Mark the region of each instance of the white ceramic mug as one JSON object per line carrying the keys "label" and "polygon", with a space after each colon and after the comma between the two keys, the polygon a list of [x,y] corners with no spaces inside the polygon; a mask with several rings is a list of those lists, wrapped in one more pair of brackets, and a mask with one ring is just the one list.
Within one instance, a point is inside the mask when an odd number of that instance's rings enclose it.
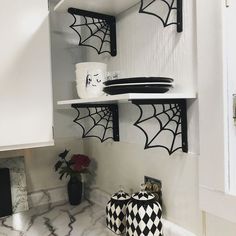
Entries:
{"label": "white ceramic mug", "polygon": [[107,75],[107,65],[103,63],[91,62],[83,62],[85,63],[80,63],[76,64],[76,72],[77,92],[79,97],[82,98],[89,98],[98,97],[104,95],[103,89],[104,85],[103,83],[106,81]]}

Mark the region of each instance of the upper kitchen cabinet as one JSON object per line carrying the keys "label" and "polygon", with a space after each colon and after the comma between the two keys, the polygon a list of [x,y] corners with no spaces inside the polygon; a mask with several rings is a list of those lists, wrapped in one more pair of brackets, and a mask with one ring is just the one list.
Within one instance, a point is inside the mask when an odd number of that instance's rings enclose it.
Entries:
{"label": "upper kitchen cabinet", "polygon": [[53,120],[52,89],[51,76],[51,61],[49,28],[48,7],[47,0],[17,0],[13,1],[3,0],[0,10],[0,26],[1,30],[0,49],[1,54],[0,67],[0,151],[53,145],[53,130],[52,132]]}

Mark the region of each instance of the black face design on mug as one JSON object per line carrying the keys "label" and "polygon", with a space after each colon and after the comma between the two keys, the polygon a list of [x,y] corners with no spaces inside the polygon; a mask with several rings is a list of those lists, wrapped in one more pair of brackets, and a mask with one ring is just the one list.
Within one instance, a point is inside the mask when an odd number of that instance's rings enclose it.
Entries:
{"label": "black face design on mug", "polygon": [[97,70],[98,71],[88,72],[87,71],[86,82],[86,88],[91,87],[100,87],[102,84],[102,75],[101,71]]}

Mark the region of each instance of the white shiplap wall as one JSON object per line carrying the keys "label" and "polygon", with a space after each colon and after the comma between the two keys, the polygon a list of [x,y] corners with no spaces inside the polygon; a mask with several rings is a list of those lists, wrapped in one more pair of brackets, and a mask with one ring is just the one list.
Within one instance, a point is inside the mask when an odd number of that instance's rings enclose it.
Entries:
{"label": "white shiplap wall", "polygon": [[[137,191],[139,185],[143,180],[143,175],[148,175],[161,179],[163,183],[163,196],[165,204],[164,209],[166,218],[193,232],[197,235],[201,235],[201,216],[198,204],[198,162],[194,154],[199,154],[198,119],[198,106],[197,101],[188,101],[188,126],[190,154],[185,155],[181,152],[176,153],[171,157],[163,150],[157,148],[145,151],[143,149],[144,141],[144,136],[141,131],[133,126],[139,115],[137,108],[131,104],[119,106],[120,118],[120,127],[121,143],[111,143],[101,144],[89,138],[84,144],[85,152],[92,157],[95,163],[94,167],[96,175],[91,183],[111,193],[117,190],[119,185],[123,184],[128,191]],[[174,25],[164,29],[161,23],[157,18],[151,16],[137,13],[139,6],[134,7],[117,17],[117,43],[118,55],[112,58],[108,55],[104,55],[98,56],[93,49],[82,49],[84,53],[83,61],[100,61],[108,63],[108,67],[110,71],[120,71],[121,77],[136,76],[169,76],[174,78],[176,83],[176,91],[180,92],[189,91],[194,91],[197,86],[196,45],[195,4],[195,0],[184,1],[184,22],[183,33],[178,34]],[[148,130],[156,129],[151,122]]]}
{"label": "white shiplap wall", "polygon": [[93,49],[86,49],[87,55],[86,61],[103,61],[108,62],[109,70],[114,71],[120,71],[122,77],[145,76],[169,76],[174,78],[176,82],[176,89],[179,91],[194,90],[194,82],[196,78],[196,38],[195,15],[195,5],[194,1],[184,1],[184,29],[182,33],[178,34],[175,26],[170,26],[164,29],[160,20],[153,16],[138,13],[139,5],[130,9],[117,17],[117,48],[118,52],[117,56],[112,58],[108,55],[98,56]]}
{"label": "white shiplap wall", "polygon": [[[79,48],[82,53],[82,61],[98,61],[108,63],[108,71],[119,71],[121,78],[139,76],[163,76],[175,78],[175,92],[196,92],[197,83],[196,48],[195,1],[184,1],[183,17],[184,24],[182,33],[177,33],[176,26],[171,26],[164,28],[160,20],[153,16],[138,13],[139,5],[131,8],[117,17],[117,48],[118,52],[116,57],[112,57],[108,54],[103,54],[99,56],[94,49],[82,47]],[[138,143],[143,145],[144,141],[144,137],[139,130],[131,125],[136,121],[138,116],[137,110],[134,106],[124,105],[120,107],[120,126],[121,140],[130,143]],[[197,103],[193,101],[189,101],[189,110],[188,114],[189,120],[189,144],[191,152],[198,153],[198,110]],[[75,44],[76,41],[70,42]]]}

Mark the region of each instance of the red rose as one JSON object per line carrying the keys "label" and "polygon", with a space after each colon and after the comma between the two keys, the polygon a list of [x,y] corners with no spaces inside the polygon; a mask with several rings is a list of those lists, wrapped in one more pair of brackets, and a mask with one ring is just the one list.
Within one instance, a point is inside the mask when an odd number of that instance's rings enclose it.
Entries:
{"label": "red rose", "polygon": [[87,168],[89,165],[91,161],[88,156],[83,155],[79,154],[76,154],[72,156],[71,161],[74,163],[73,168],[74,170],[79,172],[85,168]]}

